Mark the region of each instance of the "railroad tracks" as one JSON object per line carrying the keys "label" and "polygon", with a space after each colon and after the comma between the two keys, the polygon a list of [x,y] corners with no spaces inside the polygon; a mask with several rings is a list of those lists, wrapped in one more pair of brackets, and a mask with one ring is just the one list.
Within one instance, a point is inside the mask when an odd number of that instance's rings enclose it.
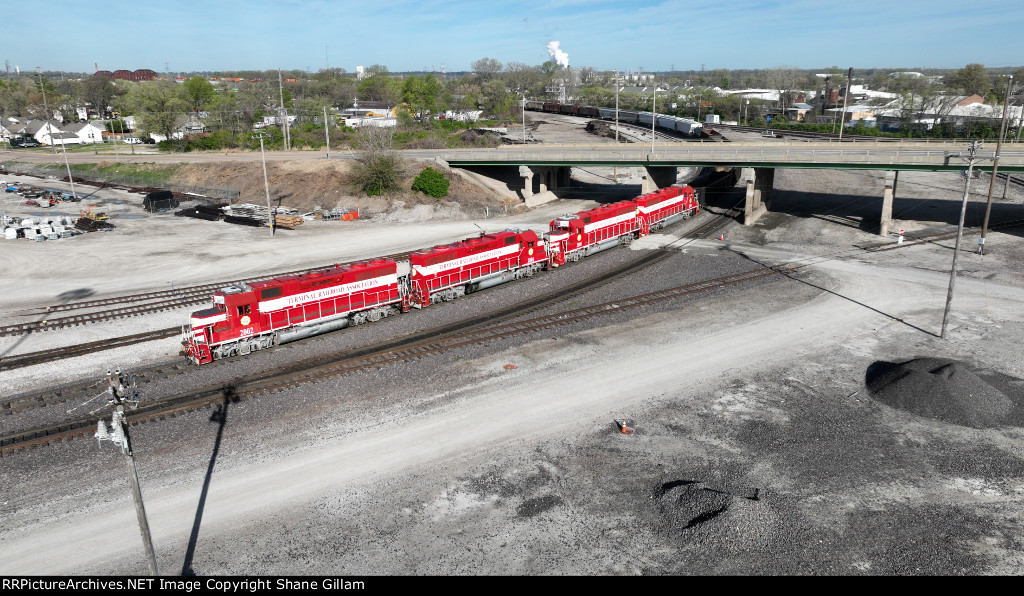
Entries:
{"label": "railroad tracks", "polygon": [[[261,276],[166,290],[93,300],[56,304],[16,313],[21,316],[38,316],[39,320],[0,326],[0,336],[22,335],[35,332],[53,330],[174,309],[203,303],[208,301],[212,292],[234,284],[252,282],[277,277],[295,275],[330,268],[332,264],[322,266],[277,273]],[[64,316],[51,316],[55,314],[75,310],[87,310],[91,312]],[[390,256],[385,258],[408,257],[408,252]]]}
{"label": "railroad tracks", "polygon": [[[922,244],[939,240],[954,238],[957,236],[957,231],[947,231],[919,236],[905,236],[905,241],[901,244],[892,241],[888,242],[858,246],[863,250],[869,252],[881,252],[893,250],[904,247]],[[1024,219],[1020,219],[990,225],[988,230],[994,230],[1007,229],[1024,226]],[[979,227],[964,228],[965,232],[969,231],[979,231]]]}
{"label": "railroad tracks", "polygon": [[[332,354],[298,365],[291,365],[230,384],[216,384],[161,399],[154,403],[143,405],[129,414],[129,424],[136,424],[160,420],[229,400],[235,401],[322,380],[356,373],[442,353],[455,349],[554,328],[658,303],[746,283],[776,275],[790,273],[802,266],[786,265],[767,267],[721,277],[524,320],[493,324],[495,320],[522,313],[522,309],[510,309],[505,315],[493,313],[460,323],[428,331],[345,355]],[[97,425],[94,416],[0,436],[0,457],[28,448],[90,435]],[[552,303],[554,294],[562,301],[566,297],[562,291],[535,300],[534,308]],[[92,383],[94,392],[102,383]]]}

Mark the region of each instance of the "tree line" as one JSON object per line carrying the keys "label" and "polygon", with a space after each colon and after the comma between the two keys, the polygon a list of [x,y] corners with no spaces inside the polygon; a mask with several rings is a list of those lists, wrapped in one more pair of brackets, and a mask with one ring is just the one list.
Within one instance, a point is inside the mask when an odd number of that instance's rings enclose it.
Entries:
{"label": "tree line", "polygon": [[[255,123],[282,106],[298,120],[297,126],[322,131],[323,108],[351,106],[354,100],[384,102],[406,108],[398,111],[405,132],[438,127],[430,116],[448,110],[481,110],[496,122],[519,120],[523,98],[557,100],[566,97],[577,103],[610,107],[616,104],[616,88],[640,84],[652,87],[650,79],[635,84],[625,80],[626,73],[582,68],[564,69],[551,60],[536,66],[484,57],[471,63],[471,72],[441,77],[432,73],[404,75],[391,73],[385,65],[370,65],[360,78],[340,68],[324,69],[312,74],[299,71],[245,71],[230,73],[243,80],[210,82],[206,76],[193,76],[181,84],[168,80],[137,82],[112,80],[97,76],[75,79],[25,75],[0,81],[0,115],[44,117],[42,86],[50,109],[61,113],[66,121],[78,119],[76,108],[84,105],[110,107],[123,116],[133,115],[143,131],[170,137],[189,114],[203,114],[203,124],[224,143],[245,145]],[[796,90],[843,89],[847,72],[836,66],[815,70],[782,66],[766,69],[657,72],[653,81],[659,88],[656,111],[697,118],[712,112],[728,120],[763,121],[764,114],[785,110],[794,99]],[[1024,69],[987,69],[978,63],[954,71],[919,71],[924,76],[900,70],[863,69],[855,71],[855,82],[907,97],[908,115],[916,104],[947,94],[978,94],[991,103],[1002,103],[1008,91],[1006,74],[1013,72],[1016,83],[1024,83]],[[756,100],[749,105],[743,97],[718,91],[739,88],[777,89],[781,101],[770,106]],[[650,110],[655,99],[652,90],[617,93],[620,109]],[[278,77],[288,80],[279,89]],[[311,132],[308,142],[317,143]],[[828,75],[827,84],[818,74]]]}

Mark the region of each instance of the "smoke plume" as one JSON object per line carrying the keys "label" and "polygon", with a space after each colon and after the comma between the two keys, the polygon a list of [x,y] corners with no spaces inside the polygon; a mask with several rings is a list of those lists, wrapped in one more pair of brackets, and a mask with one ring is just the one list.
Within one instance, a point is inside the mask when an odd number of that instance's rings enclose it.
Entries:
{"label": "smoke plume", "polygon": [[547,50],[552,59],[560,66],[568,69],[569,63],[569,55],[560,49],[560,41],[549,41],[547,44]]}

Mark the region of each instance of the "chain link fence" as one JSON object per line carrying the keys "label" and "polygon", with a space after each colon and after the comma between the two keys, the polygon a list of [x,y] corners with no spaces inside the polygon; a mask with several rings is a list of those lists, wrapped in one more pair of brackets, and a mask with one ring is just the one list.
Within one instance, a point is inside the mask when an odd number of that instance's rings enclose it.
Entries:
{"label": "chain link fence", "polygon": [[[91,183],[138,188],[157,188],[204,198],[233,202],[239,198],[240,194],[238,187],[206,184],[187,184],[173,183],[160,178],[139,175],[101,172],[94,171],[90,172],[73,171],[74,179]],[[67,178],[67,169],[62,166],[47,164],[33,164],[14,162],[0,162],[0,172],[15,174],[22,174],[38,176],[45,178],[52,177],[58,179]]]}

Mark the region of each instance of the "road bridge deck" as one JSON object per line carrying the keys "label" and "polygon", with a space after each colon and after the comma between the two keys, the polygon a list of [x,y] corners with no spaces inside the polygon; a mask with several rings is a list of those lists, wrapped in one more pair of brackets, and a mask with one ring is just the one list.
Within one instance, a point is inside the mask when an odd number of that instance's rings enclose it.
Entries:
{"label": "road bridge deck", "polygon": [[[453,167],[496,165],[564,166],[707,166],[730,167],[951,171],[966,170],[967,147],[966,143],[906,142],[795,142],[781,141],[771,143],[737,142],[725,143],[711,142],[661,143],[643,145],[575,144],[446,151],[441,157]],[[1024,148],[1014,144],[1000,152],[999,171],[1013,173],[1024,172]],[[978,152],[975,169],[991,171],[995,148],[994,144]]]}

